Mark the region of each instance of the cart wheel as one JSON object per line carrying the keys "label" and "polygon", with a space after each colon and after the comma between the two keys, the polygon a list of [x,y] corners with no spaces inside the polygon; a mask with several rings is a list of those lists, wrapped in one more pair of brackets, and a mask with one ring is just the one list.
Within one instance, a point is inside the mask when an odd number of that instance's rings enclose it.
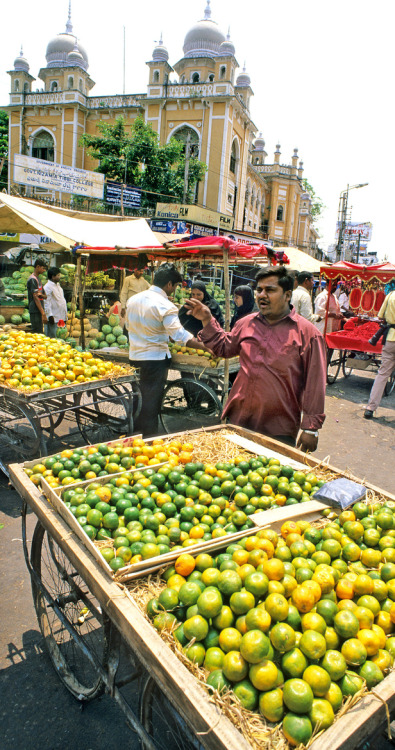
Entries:
{"label": "cart wheel", "polygon": [[80,432],[86,443],[94,443],[110,441],[124,435],[128,435],[133,429],[133,417],[131,411],[131,406],[128,399],[128,391],[121,386],[112,385],[90,391],[84,391],[78,395],[78,407],[75,412],[76,420]]}
{"label": "cart wheel", "polygon": [[395,387],[395,373],[394,371],[388,380],[385,386],[384,393],[385,397],[391,395]]}
{"label": "cart wheel", "polygon": [[110,622],[80,576],[62,550],[38,522],[34,531],[31,550],[32,582],[33,600],[40,629],[53,665],[65,687],[80,701],[92,700],[103,692],[104,684],[91,659],[101,667],[106,668],[109,652]]}
{"label": "cart wheel", "polygon": [[2,424],[0,439],[0,443],[3,449],[9,448],[11,453],[16,454],[26,460],[31,460],[41,455],[42,441],[42,436],[40,427],[31,409],[24,405],[17,405],[9,401],[6,406],[0,405],[0,417]]}
{"label": "cart wheel", "polygon": [[342,369],[344,377],[346,378],[350,377],[351,374],[353,369],[352,366],[347,366],[346,362],[349,357],[351,353],[346,351],[344,353],[342,365]]}
{"label": "cart wheel", "polygon": [[340,350],[328,349],[327,360],[327,384],[333,384],[336,380],[340,370],[342,362],[342,353]]}
{"label": "cart wheel", "polygon": [[191,379],[182,378],[168,383],[164,393],[161,407],[160,418],[164,431],[168,433],[175,432],[180,426],[181,420],[183,430],[190,430],[205,426],[211,426],[219,423],[222,410],[221,404],[214,391],[203,382]]}
{"label": "cart wheel", "polygon": [[[141,691],[140,698],[140,721],[146,731],[152,739],[157,750],[203,750],[203,747],[196,737],[160,689],[152,677],[147,677]],[[146,744],[141,739],[141,748],[145,750]]]}

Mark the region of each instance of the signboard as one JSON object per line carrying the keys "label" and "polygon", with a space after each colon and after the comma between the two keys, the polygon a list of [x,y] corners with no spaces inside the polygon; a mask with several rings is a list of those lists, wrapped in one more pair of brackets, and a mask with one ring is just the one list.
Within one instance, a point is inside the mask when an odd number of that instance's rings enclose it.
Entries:
{"label": "signboard", "polygon": [[174,222],[175,221],[157,220],[150,220],[150,226],[153,231],[160,232],[168,234],[191,234],[191,225],[186,222],[182,221]]}
{"label": "signboard", "polygon": [[19,242],[19,233],[14,233],[2,232],[4,233],[0,233],[0,241],[13,242]]}
{"label": "signboard", "polygon": [[[351,241],[357,241],[360,234],[361,241],[370,241],[372,236],[372,223],[368,222],[361,223],[353,222],[346,222],[343,233],[343,237]],[[340,222],[337,222],[336,229],[336,239],[339,235]]]}
{"label": "signboard", "polygon": [[123,208],[141,208],[141,190],[135,187],[128,185],[122,185],[121,183],[113,182],[106,182],[106,202],[111,204],[120,206],[123,204]]}
{"label": "signboard", "polygon": [[199,207],[194,205],[157,203],[156,208],[156,219],[165,219],[175,221],[179,220],[188,222],[212,226],[218,229],[233,230],[234,217],[229,215],[224,215],[206,208]]}
{"label": "signboard", "polygon": [[104,187],[104,175],[94,172],[54,163],[49,161],[38,159],[17,153],[14,157],[14,182],[37,188],[87,196],[102,199]]}

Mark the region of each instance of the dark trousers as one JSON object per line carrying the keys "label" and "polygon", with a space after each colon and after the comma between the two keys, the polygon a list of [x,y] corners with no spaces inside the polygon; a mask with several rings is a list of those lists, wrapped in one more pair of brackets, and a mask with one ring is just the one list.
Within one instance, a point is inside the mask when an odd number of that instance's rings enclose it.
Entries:
{"label": "dark trousers", "polygon": [[44,326],[41,314],[39,313],[30,313],[30,317],[31,331],[34,333],[43,333],[44,330],[43,326]]}
{"label": "dark trousers", "polygon": [[136,419],[134,427],[136,432],[141,432],[144,438],[154,436],[158,434],[158,419],[171,358],[160,360],[129,360],[131,365],[139,369],[140,373],[140,386],[142,397],[142,407],[139,417]]}

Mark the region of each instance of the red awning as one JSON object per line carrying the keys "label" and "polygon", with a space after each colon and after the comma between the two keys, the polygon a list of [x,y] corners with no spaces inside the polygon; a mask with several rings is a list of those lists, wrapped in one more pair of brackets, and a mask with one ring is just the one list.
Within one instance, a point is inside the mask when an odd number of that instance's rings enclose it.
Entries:
{"label": "red awning", "polygon": [[321,274],[326,278],[331,279],[341,278],[347,280],[357,277],[364,281],[378,280],[383,283],[387,283],[395,278],[395,266],[388,262],[368,266],[359,264],[352,263],[345,261],[340,261],[330,266],[322,266],[320,270]]}
{"label": "red awning", "polygon": [[221,255],[224,249],[229,250],[230,256],[240,256],[244,258],[251,258],[257,256],[267,256],[267,252],[266,245],[262,243],[247,244],[234,241],[228,237],[216,236],[209,236],[172,244],[172,251],[176,254],[182,254],[185,258],[185,253],[193,255],[199,254],[204,255]]}

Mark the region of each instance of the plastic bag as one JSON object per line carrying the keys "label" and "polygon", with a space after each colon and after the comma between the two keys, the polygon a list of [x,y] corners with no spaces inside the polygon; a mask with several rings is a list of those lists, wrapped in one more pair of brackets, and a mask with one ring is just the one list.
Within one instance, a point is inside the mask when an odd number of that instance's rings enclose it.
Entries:
{"label": "plastic bag", "polygon": [[354,482],[345,478],[339,478],[323,484],[314,494],[314,499],[323,500],[333,507],[338,507],[344,509],[365,498],[366,494],[366,488],[362,485]]}

